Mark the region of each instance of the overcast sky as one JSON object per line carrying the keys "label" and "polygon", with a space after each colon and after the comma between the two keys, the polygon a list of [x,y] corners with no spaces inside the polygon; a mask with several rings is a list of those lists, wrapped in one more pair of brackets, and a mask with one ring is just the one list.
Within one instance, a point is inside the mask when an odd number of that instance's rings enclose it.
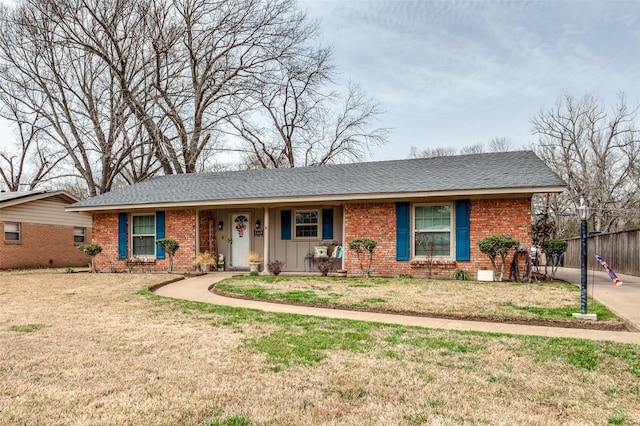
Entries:
{"label": "overcast sky", "polygon": [[[503,136],[510,138],[516,147],[527,146],[536,140],[530,133],[530,120],[542,107],[550,107],[564,91],[579,97],[589,92],[611,105],[617,101],[617,93],[623,91],[632,105],[640,100],[640,1],[570,1],[344,0],[300,0],[300,6],[322,22],[324,43],[333,46],[335,61],[341,71],[340,78],[345,86],[349,79],[359,83],[367,92],[375,97],[385,111],[378,125],[391,128],[390,144],[375,151],[374,160],[406,158],[412,145],[420,148],[448,146],[461,147]],[[5,125],[0,125],[0,146],[13,139]]]}
{"label": "overcast sky", "polygon": [[376,151],[374,159],[397,159],[406,157],[412,145],[418,147],[465,146],[503,136],[510,138],[516,147],[527,146],[536,139],[530,132],[530,120],[542,108],[552,106],[563,92],[579,97],[587,93],[595,95],[608,104],[616,103],[618,92],[624,91],[630,104],[636,104],[640,98],[640,1],[562,1],[350,0],[300,0],[310,16],[322,19],[324,40],[334,47],[335,59],[342,71],[341,78],[358,81],[368,93],[373,94],[386,112],[379,124],[392,128],[389,145]]}

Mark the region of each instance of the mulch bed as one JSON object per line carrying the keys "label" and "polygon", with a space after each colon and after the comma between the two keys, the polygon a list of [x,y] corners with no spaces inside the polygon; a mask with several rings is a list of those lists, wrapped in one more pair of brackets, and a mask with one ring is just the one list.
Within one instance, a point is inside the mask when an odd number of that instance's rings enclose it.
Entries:
{"label": "mulch bed", "polygon": [[626,322],[605,322],[589,320],[556,320],[535,318],[500,317],[478,314],[465,314],[421,312],[383,308],[369,307],[358,307],[343,305],[337,305],[318,303],[312,303],[284,300],[280,300],[261,298],[218,290],[214,285],[210,290],[214,294],[226,297],[280,304],[330,309],[401,315],[409,316],[471,321],[491,322],[524,325],[581,329],[586,329],[612,331],[636,331]]}

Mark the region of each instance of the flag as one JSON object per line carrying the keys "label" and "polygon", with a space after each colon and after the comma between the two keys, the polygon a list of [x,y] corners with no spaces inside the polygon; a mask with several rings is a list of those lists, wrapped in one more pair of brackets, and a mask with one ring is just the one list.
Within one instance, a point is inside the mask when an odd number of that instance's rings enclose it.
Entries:
{"label": "flag", "polygon": [[614,284],[616,285],[620,285],[624,284],[622,282],[612,270],[607,263],[603,260],[601,256],[597,255],[595,255],[595,256],[599,262],[612,279]]}

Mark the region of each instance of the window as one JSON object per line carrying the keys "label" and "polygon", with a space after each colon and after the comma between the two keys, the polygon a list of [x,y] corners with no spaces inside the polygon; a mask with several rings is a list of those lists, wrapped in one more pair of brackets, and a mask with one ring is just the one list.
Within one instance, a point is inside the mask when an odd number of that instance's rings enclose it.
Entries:
{"label": "window", "polygon": [[295,211],[295,238],[317,238],[318,236],[319,210],[313,210],[311,211]]}
{"label": "window", "polygon": [[74,227],[74,243],[80,244],[84,244],[85,242],[85,228],[76,227],[75,229]]}
{"label": "window", "polygon": [[4,237],[5,241],[20,241],[21,225],[20,223],[16,223],[6,222],[4,225]]}
{"label": "window", "polygon": [[141,215],[135,216],[132,217],[132,240],[133,256],[155,256],[155,215]]}
{"label": "window", "polygon": [[414,208],[414,256],[428,256],[428,250],[433,250],[433,256],[442,257],[450,257],[452,252],[452,230],[451,226],[452,220],[452,209],[450,204],[445,204],[441,205],[419,205]]}

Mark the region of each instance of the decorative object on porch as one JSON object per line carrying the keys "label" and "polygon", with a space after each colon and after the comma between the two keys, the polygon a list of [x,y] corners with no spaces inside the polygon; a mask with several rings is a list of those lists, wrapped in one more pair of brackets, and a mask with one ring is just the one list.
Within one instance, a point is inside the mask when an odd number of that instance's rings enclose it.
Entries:
{"label": "decorative object on porch", "polygon": [[205,252],[199,253],[196,257],[193,263],[197,270],[201,272],[209,272],[211,268],[216,262],[210,252],[206,251]]}
{"label": "decorative object on porch", "polygon": [[247,253],[246,259],[249,264],[250,270],[250,272],[259,272],[262,263],[262,259],[260,255],[255,252],[251,251]]}
{"label": "decorative object on porch", "polygon": [[218,256],[217,265],[217,269],[220,273],[221,272],[225,270],[225,258],[223,254],[221,252]]}
{"label": "decorative object on porch", "polygon": [[239,234],[239,237],[243,237],[244,232],[247,228],[246,224],[248,221],[246,217],[242,215],[238,215],[235,220],[236,224],[235,227]]}
{"label": "decorative object on porch", "polygon": [[317,267],[320,272],[321,272],[322,276],[328,276],[329,271],[332,269],[333,265],[333,259],[329,258],[325,258],[318,263]]}
{"label": "decorative object on porch", "polygon": [[285,263],[285,262],[279,260],[275,260],[273,261],[268,263],[267,266],[270,273],[276,276],[280,274]]}

